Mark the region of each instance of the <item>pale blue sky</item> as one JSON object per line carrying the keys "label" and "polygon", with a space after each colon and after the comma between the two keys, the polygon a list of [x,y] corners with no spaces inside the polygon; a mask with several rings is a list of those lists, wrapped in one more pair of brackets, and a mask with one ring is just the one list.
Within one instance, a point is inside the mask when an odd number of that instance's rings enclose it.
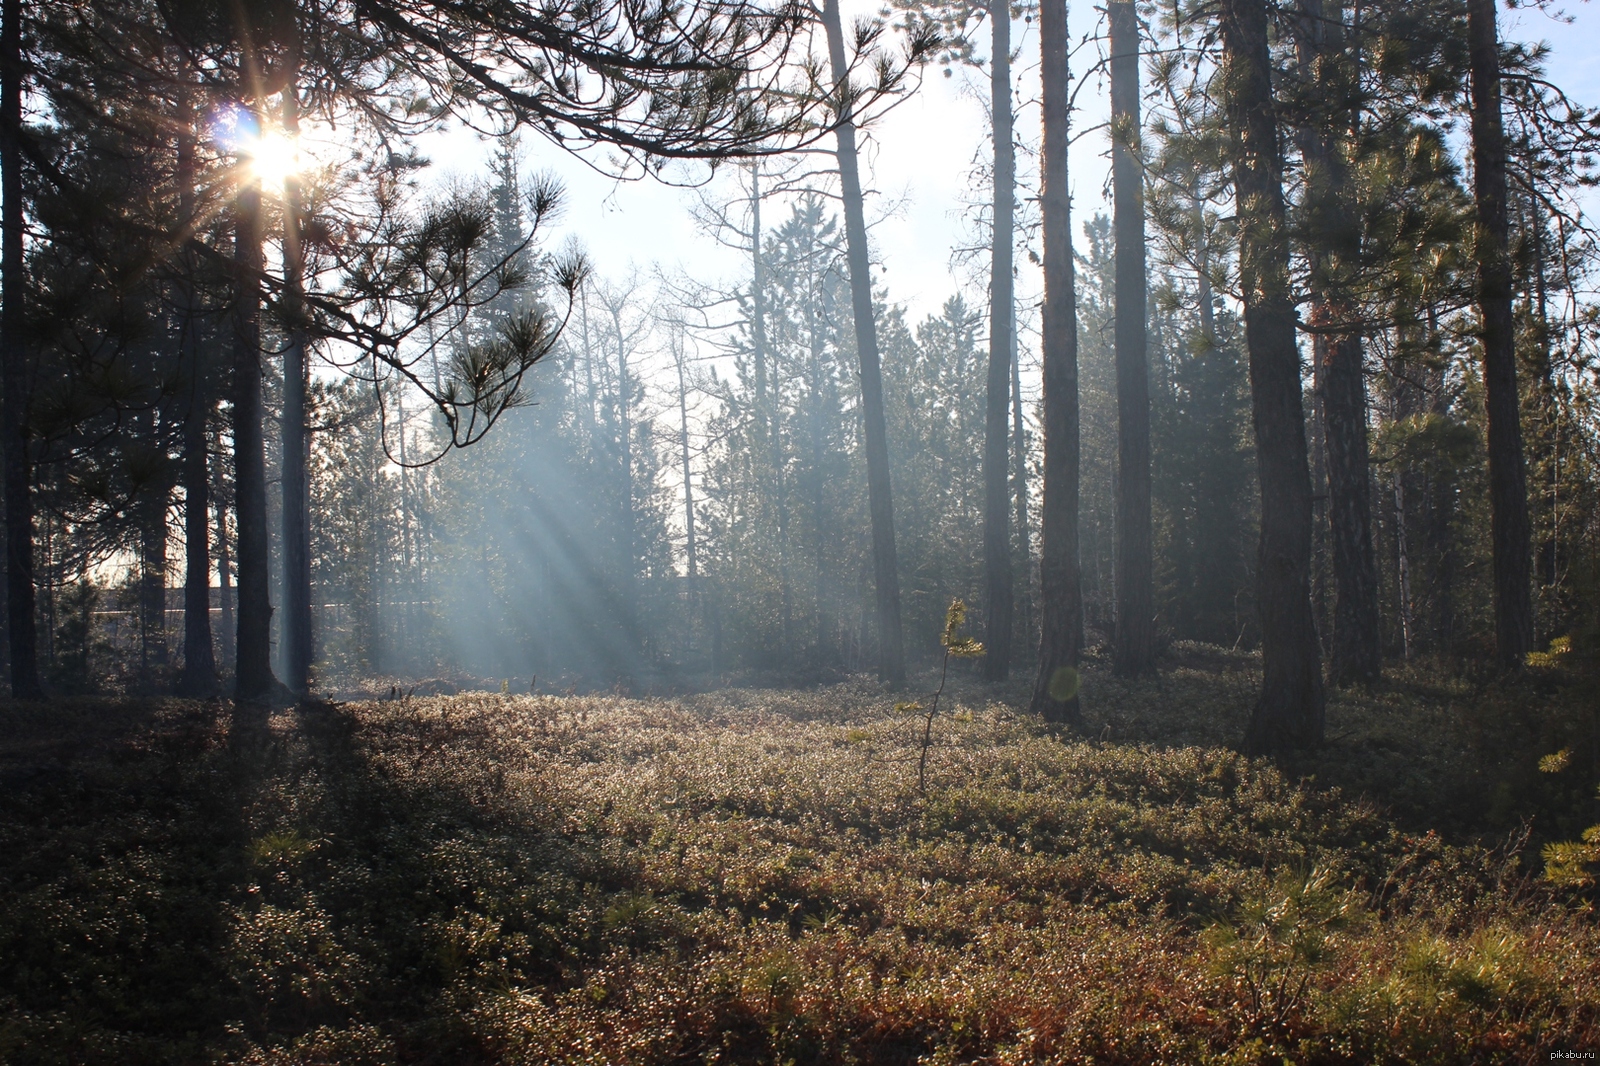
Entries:
{"label": "pale blue sky", "polygon": [[[962,201],[973,197],[968,174],[976,153],[984,151],[987,135],[981,94],[986,94],[986,72],[966,71],[947,79],[931,67],[919,91],[901,104],[873,129],[867,171],[871,185],[901,206],[873,229],[874,252],[892,299],[909,307],[914,319],[935,311],[960,284],[950,269],[951,250],[970,232]],[[630,264],[680,266],[702,280],[724,277],[736,284],[747,269],[742,260],[699,233],[687,210],[694,194],[646,180],[619,184],[601,177],[540,140],[527,141],[529,169],[554,169],[568,184],[568,207],[558,233],[582,240],[601,274],[624,274]],[[1553,45],[1550,74],[1579,101],[1600,104],[1600,6],[1584,1],[1545,11],[1529,8],[1501,12],[1503,34],[1521,40],[1545,39]],[[1103,136],[1093,133],[1075,144],[1072,164],[1075,221],[1104,207],[1101,195],[1108,167]],[[440,173],[469,173],[484,152],[464,137],[428,147]],[[1036,44],[1032,26],[1017,22],[1013,39],[1023,52],[1017,65],[1019,83],[1026,93],[1035,78]],[[1107,103],[1092,86],[1080,94],[1079,129],[1104,120]],[[1079,2],[1070,17],[1075,36],[1091,28],[1097,15],[1092,4]],[[1027,111],[1019,119],[1018,140],[1036,141],[1037,111]],[[845,9],[876,10],[876,0],[846,0]],[[1023,276],[1018,297],[1026,299],[1033,280]],[[1572,22],[1559,21],[1555,11],[1564,11]]]}

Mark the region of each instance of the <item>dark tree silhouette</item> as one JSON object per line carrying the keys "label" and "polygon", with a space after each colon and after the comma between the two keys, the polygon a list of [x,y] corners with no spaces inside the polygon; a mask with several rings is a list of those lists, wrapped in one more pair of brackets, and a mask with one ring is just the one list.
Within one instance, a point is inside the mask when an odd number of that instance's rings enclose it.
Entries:
{"label": "dark tree silhouette", "polygon": [[1118,457],[1115,590],[1117,608],[1113,660],[1116,673],[1134,677],[1154,669],[1154,586],[1151,501],[1149,368],[1147,354],[1145,212],[1140,149],[1140,30],[1133,0],[1116,0],[1109,4],[1116,291],[1115,334],[1118,422]]}
{"label": "dark tree silhouette", "polygon": [[1502,666],[1519,666],[1532,648],[1534,632],[1531,587],[1531,539],[1516,368],[1513,304],[1514,274],[1510,251],[1510,228],[1507,183],[1507,152],[1502,113],[1501,70],[1494,0],[1467,0],[1471,104],[1471,126],[1477,223],[1476,241],[1477,294],[1486,404],[1496,650]]}
{"label": "dark tree silhouette", "polygon": [[1083,638],[1083,607],[1078,558],[1079,460],[1078,342],[1068,174],[1070,118],[1066,12],[1065,0],[1042,0],[1040,14],[1043,135],[1041,192],[1045,286],[1043,320],[1044,477],[1041,508],[1040,599],[1040,645],[1038,669],[1031,704],[1033,714],[1081,728],[1077,666]]}
{"label": "dark tree silhouette", "polygon": [[837,149],[846,224],[847,253],[860,372],[872,535],[878,630],[880,679],[893,687],[902,687],[906,679],[900,609],[900,594],[881,369],[871,287],[870,265],[854,121],[854,92],[850,84],[838,0],[825,0],[824,15],[831,69],[834,77]]}
{"label": "dark tree silhouette", "polygon": [[1319,744],[1324,734],[1324,706],[1319,647],[1310,601],[1311,491],[1284,202],[1278,118],[1271,80],[1266,0],[1222,0],[1220,14],[1224,53],[1224,91],[1233,149],[1233,181],[1239,229],[1239,282],[1243,297],[1261,507],[1257,594],[1262,634],[1263,684],[1244,743],[1248,751],[1270,752]]}

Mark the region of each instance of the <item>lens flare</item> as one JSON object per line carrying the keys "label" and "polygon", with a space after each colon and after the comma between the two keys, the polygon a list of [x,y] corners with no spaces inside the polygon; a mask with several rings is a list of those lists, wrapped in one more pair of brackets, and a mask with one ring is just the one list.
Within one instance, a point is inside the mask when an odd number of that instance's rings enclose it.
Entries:
{"label": "lens flare", "polygon": [[294,140],[280,133],[270,132],[261,136],[246,148],[252,172],[269,189],[281,190],[286,180],[298,172],[300,160],[298,147]]}

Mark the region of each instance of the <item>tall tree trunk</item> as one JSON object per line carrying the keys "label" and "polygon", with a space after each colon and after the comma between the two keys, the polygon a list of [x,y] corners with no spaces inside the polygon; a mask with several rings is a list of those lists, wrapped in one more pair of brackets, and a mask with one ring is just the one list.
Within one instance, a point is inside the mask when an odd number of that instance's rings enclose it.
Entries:
{"label": "tall tree trunk", "polygon": [[867,462],[879,644],[879,678],[893,688],[904,686],[906,676],[900,607],[900,596],[882,380],[871,288],[870,267],[851,98],[838,0],[824,0],[824,18],[839,119],[836,134],[846,227],[847,253],[862,392],[862,411]]}
{"label": "tall tree trunk", "polygon": [[[202,360],[201,324],[195,289],[195,260],[186,248],[180,252],[178,288],[179,314],[179,361],[186,374],[189,393],[184,411],[179,479],[184,492],[185,579],[184,584],[184,666],[176,687],[178,694],[191,697],[213,696],[217,689],[216,662],[210,618],[209,472],[206,428],[213,404],[208,371]],[[192,123],[196,117],[192,110],[179,137],[177,163],[180,220],[186,238],[193,236],[196,218],[197,145]]]}
{"label": "tall tree trunk", "polygon": [[[1327,503],[1335,594],[1329,673],[1333,684],[1370,684],[1378,679],[1381,667],[1376,550],[1372,538],[1371,487],[1363,345],[1360,334],[1352,331],[1319,336],[1313,346],[1319,410],[1327,478]],[[1306,169],[1312,321],[1319,325],[1344,324],[1354,311],[1344,278],[1361,251],[1344,144],[1354,136],[1354,117],[1342,12],[1337,4],[1327,11],[1322,0],[1303,0],[1297,44],[1300,64],[1315,95],[1311,120],[1300,132]]]}
{"label": "tall tree trunk", "polygon": [[[292,173],[284,179],[282,252],[285,284],[282,302],[286,339],[283,357],[283,405],[281,419],[282,461],[282,510],[284,615],[283,628],[285,683],[294,694],[305,696],[309,690],[313,648],[308,480],[307,375],[308,338],[304,320],[303,293],[304,258],[301,238],[302,192],[299,180]],[[283,95],[283,123],[288,137],[297,138],[299,127],[297,88],[293,79]]]}
{"label": "tall tree trunk", "polygon": [[1324,373],[1324,435],[1327,451],[1329,511],[1335,593],[1333,629],[1328,678],[1336,685],[1370,684],[1378,680],[1381,671],[1377,563],[1372,528],[1367,405],[1362,341],[1358,335],[1346,334],[1331,338],[1326,347],[1328,360]]}
{"label": "tall tree trunk", "polygon": [[1040,597],[1040,654],[1031,710],[1045,719],[1082,728],[1077,668],[1083,640],[1083,610],[1078,540],[1080,451],[1075,272],[1072,258],[1068,156],[1070,123],[1066,0],[1042,0],[1040,7],[1042,102],[1042,179],[1041,193],[1044,263],[1043,342],[1043,412],[1044,456],[1041,516]]}
{"label": "tall tree trunk", "polygon": [[1503,666],[1518,667],[1533,648],[1533,619],[1530,580],[1530,529],[1514,348],[1513,271],[1510,255],[1506,149],[1501,110],[1501,79],[1494,0],[1467,0],[1475,200],[1477,208],[1477,284],[1486,404],[1495,627],[1498,658]]}
{"label": "tall tree trunk", "polygon": [[25,258],[21,136],[22,132],[22,97],[21,0],[4,0],[0,44],[0,187],[4,247],[0,252],[0,353],[3,396],[3,454],[7,588],[6,597],[12,696],[19,699],[39,699],[43,694],[38,672],[34,574],[34,513],[32,471],[28,437],[29,379],[30,369],[24,342]]}
{"label": "tall tree trunk", "polygon": [[1289,279],[1289,252],[1276,112],[1270,75],[1266,0],[1222,0],[1221,25],[1225,52],[1226,106],[1233,142],[1233,179],[1239,222],[1239,277],[1243,297],[1261,506],[1261,526],[1257,578],[1264,681],[1244,745],[1257,754],[1315,745],[1323,739],[1325,716],[1319,646],[1310,600],[1311,493],[1295,314]]}
{"label": "tall tree trunk", "polygon": [[1110,28],[1116,297],[1114,330],[1117,382],[1118,424],[1117,542],[1115,584],[1117,608],[1113,658],[1115,673],[1129,678],[1154,669],[1154,612],[1151,495],[1149,375],[1147,351],[1145,223],[1142,168],[1139,153],[1141,135],[1139,71],[1140,33],[1133,0],[1114,0],[1108,6]]}
{"label": "tall tree trunk", "polygon": [[985,502],[983,531],[987,616],[984,677],[992,682],[1005,679],[1010,666],[1014,607],[1008,471],[1010,366],[1014,325],[1013,232],[1014,228],[1015,162],[1010,83],[1010,0],[999,0],[988,5],[992,36],[990,65],[993,138],[993,228],[991,236],[990,332],[983,467]]}
{"label": "tall tree trunk", "polygon": [[236,288],[233,328],[233,418],[238,594],[235,695],[239,700],[259,700],[271,697],[277,684],[271,668],[271,606],[269,584],[269,552],[263,423],[261,330],[260,326],[262,257],[261,196],[258,184],[248,184],[239,191],[235,211],[235,248]]}

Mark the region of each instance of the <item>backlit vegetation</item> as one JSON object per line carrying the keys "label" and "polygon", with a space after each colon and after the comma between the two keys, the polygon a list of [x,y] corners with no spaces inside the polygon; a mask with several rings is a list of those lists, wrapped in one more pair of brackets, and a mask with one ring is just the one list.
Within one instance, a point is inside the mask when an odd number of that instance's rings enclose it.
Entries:
{"label": "backlit vegetation", "polygon": [[[462,696],[384,700],[233,717],[216,703],[88,703],[6,713],[0,757],[0,1060],[9,1063],[983,1063],[1534,1062],[1556,1049],[1600,1046],[1600,935],[1580,896],[1542,881],[1536,854],[1518,864],[1519,833],[1497,850],[1413,829],[1454,799],[1422,789],[1454,787],[1444,749],[1484,726],[1472,716],[1524,695],[1430,689],[1422,678],[1334,706],[1335,740],[1319,766],[1279,770],[1221,748],[1253,684],[1248,657],[1184,648],[1190,664],[1125,689],[1091,666],[1099,741],[1063,739],[962,682],[945,692],[919,790],[923,718],[894,714],[892,696],[863,683],[806,692],[723,691],[677,698]],[[1398,804],[1340,765],[1408,767],[1422,782],[1394,773]],[[1462,820],[1516,825],[1490,798]]]}

